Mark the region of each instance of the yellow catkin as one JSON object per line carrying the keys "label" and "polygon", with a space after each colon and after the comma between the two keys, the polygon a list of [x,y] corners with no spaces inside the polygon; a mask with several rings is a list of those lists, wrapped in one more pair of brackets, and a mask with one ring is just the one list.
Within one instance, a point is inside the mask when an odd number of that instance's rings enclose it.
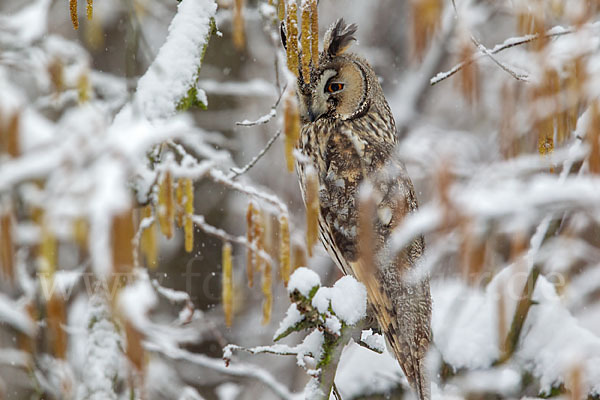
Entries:
{"label": "yellow catkin", "polygon": [[233,278],[232,247],[230,243],[225,243],[222,248],[222,301],[226,324],[229,328],[232,324],[233,314]]}
{"label": "yellow catkin", "polygon": [[56,239],[52,232],[47,227],[45,222],[43,221],[44,217],[42,215],[41,219],[42,223],[41,227],[42,235],[40,246],[40,252],[41,260],[43,264],[41,270],[43,276],[49,279],[53,276],[56,270],[57,250],[57,246]]}
{"label": "yellow catkin", "polygon": [[46,320],[50,339],[52,344],[52,350],[55,357],[61,359],[66,359],[67,343],[67,335],[63,328],[66,324],[66,309],[64,300],[62,296],[61,292],[54,292],[51,298],[47,301],[46,306],[47,316]]}
{"label": "yellow catkin", "polygon": [[[158,253],[157,241],[156,228],[156,221],[153,221],[142,233],[140,241],[140,249],[142,254],[145,258],[148,267],[153,268],[157,267]],[[152,217],[152,207],[148,205],[142,208],[142,219]]]}
{"label": "yellow catkin", "polygon": [[292,270],[291,272],[295,271],[298,268],[307,265],[305,251],[303,247],[297,243],[294,243],[292,247]]}
{"label": "yellow catkin", "polygon": [[285,215],[280,215],[279,220],[280,225],[279,232],[280,243],[279,247],[280,273],[285,286],[287,287],[290,275],[290,237],[288,217]]}
{"label": "yellow catkin", "polygon": [[11,157],[18,157],[20,154],[20,140],[19,136],[20,128],[20,118],[21,120],[20,112],[17,111],[9,116],[6,122],[5,122],[0,114],[0,152],[7,154]]}
{"label": "yellow catkin", "polygon": [[89,229],[87,220],[83,217],[79,217],[73,221],[72,230],[72,234],[73,240],[77,243],[80,248],[85,249],[87,248],[88,238]]}
{"label": "yellow catkin", "polygon": [[255,260],[255,256],[251,246],[254,242],[254,206],[252,202],[249,202],[246,214],[247,230],[247,241],[248,245],[247,250],[247,260],[246,264],[248,285],[249,287],[253,286],[254,269]]}
{"label": "yellow catkin", "polygon": [[472,49],[473,47],[467,32],[463,32],[461,40],[459,52],[460,62],[464,64],[459,74],[459,78],[457,81],[464,98],[471,104],[475,103],[478,97],[478,76],[477,63],[474,62],[468,63],[473,53]]}
{"label": "yellow catkin", "polygon": [[174,202],[172,177],[170,172],[166,171],[162,176],[162,180],[159,186],[158,205],[158,217],[161,231],[165,237],[169,239],[173,236],[174,210],[175,212]]}
{"label": "yellow catkin", "polygon": [[285,18],[285,1],[287,0],[278,0],[277,5],[277,12],[279,21],[283,21]]}
{"label": "yellow catkin", "polygon": [[422,57],[429,43],[440,23],[443,5],[441,0],[412,0],[412,28],[413,32],[412,36],[414,53],[418,58]]}
{"label": "yellow catkin", "polygon": [[301,58],[302,75],[303,79],[306,84],[310,83],[310,73],[311,51],[311,29],[310,6],[308,0],[303,0],[301,7],[301,45],[302,49]]}
{"label": "yellow catkin", "polygon": [[124,212],[113,217],[111,234],[113,262],[113,269],[115,273],[129,273],[134,265],[133,253],[134,252],[133,243],[134,234],[133,209],[129,209]]}
{"label": "yellow catkin", "polygon": [[194,226],[192,218],[194,211],[194,193],[192,180],[189,178],[184,178],[184,198],[185,202],[184,207],[185,214],[184,219],[185,247],[186,252],[190,253],[193,249],[194,243]]}
{"label": "yellow catkin", "polygon": [[256,272],[261,271],[265,261],[260,254],[261,251],[265,251],[264,240],[265,225],[262,210],[261,210],[255,206],[253,209],[253,230],[254,244],[256,248],[254,266]]}
{"label": "yellow catkin", "polygon": [[11,281],[14,279],[14,261],[13,226],[13,218],[10,212],[0,215],[0,264],[4,277]]}
{"label": "yellow catkin", "polygon": [[586,135],[586,139],[589,143],[590,149],[588,161],[588,166],[590,173],[598,175],[600,172],[600,105],[597,99],[591,106],[591,118]]}
{"label": "yellow catkin", "polygon": [[307,249],[309,257],[312,257],[312,249],[317,240],[318,236],[319,201],[318,194],[319,189],[318,180],[316,174],[308,172],[306,178],[306,239]]}
{"label": "yellow catkin", "polygon": [[294,0],[293,0],[288,3],[286,21],[287,35],[286,39],[287,47],[287,59],[288,69],[296,76],[298,76],[298,31],[297,10],[297,6]]}
{"label": "yellow catkin", "polygon": [[85,103],[90,100],[90,87],[89,80],[87,72],[80,75],[77,81],[78,100],[80,104]]}
{"label": "yellow catkin", "polygon": [[310,7],[311,29],[311,56],[312,60],[313,68],[318,68],[319,46],[318,44],[319,40],[318,15],[317,4],[318,6],[318,0],[309,0]]}
{"label": "yellow catkin", "polygon": [[184,179],[179,179],[176,186],[175,191],[175,201],[176,205],[175,216],[175,220],[177,227],[181,228],[183,225],[184,209],[185,207],[183,199],[184,197]]}
{"label": "yellow catkin", "polygon": [[145,352],[142,343],[145,336],[129,321],[125,321],[124,325],[125,329],[126,343],[126,348],[125,353],[127,357],[139,372],[143,369],[145,364]]}
{"label": "yellow catkin", "polygon": [[265,325],[269,323],[271,318],[272,304],[273,300],[272,285],[272,267],[270,262],[265,262],[262,280],[262,292],[264,296],[263,305],[263,313],[262,324]]}
{"label": "yellow catkin", "polygon": [[535,124],[538,136],[538,151],[540,155],[551,154],[554,150],[554,134],[556,110],[558,108],[557,97],[560,91],[560,81],[558,73],[555,69],[549,69],[545,71],[543,83],[540,87],[534,88],[533,96],[535,100],[550,102],[554,108],[554,112],[550,115],[538,116]]}
{"label": "yellow catkin", "polygon": [[234,0],[233,21],[233,30],[232,35],[233,43],[237,50],[242,51],[245,47],[245,29],[244,25],[243,12],[242,14],[244,0]]}
{"label": "yellow catkin", "polygon": [[296,95],[291,90],[286,91],[284,103],[284,123],[285,145],[285,155],[287,168],[289,172],[293,172],[294,168],[295,160],[293,152],[299,139],[300,133],[300,125],[299,114]]}
{"label": "yellow catkin", "polygon": [[78,18],[77,4],[77,0],[70,0],[70,15],[72,24],[74,29],[78,30],[79,25]]}
{"label": "yellow catkin", "polygon": [[93,16],[93,0],[87,0],[87,5],[86,12],[88,21],[89,20],[91,20]]}

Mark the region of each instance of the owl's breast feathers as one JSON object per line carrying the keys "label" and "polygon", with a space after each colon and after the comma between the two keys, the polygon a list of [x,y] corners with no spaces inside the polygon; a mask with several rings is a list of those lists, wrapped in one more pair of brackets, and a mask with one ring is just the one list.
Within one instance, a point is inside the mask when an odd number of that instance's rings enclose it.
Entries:
{"label": "owl's breast feathers", "polygon": [[[397,253],[388,244],[392,231],[408,213],[417,209],[417,203],[412,184],[401,162],[394,158],[395,135],[392,118],[391,123],[369,111],[364,117],[349,121],[321,119],[302,127],[300,150],[307,156],[318,175],[320,208],[319,225],[322,242],[338,266],[344,273],[353,275],[367,287],[368,299],[374,310],[378,322],[408,379],[421,399],[429,399],[429,387],[422,362],[431,338],[430,322],[431,314],[431,302],[428,277],[412,279],[415,264],[424,251],[423,237],[416,238],[409,246]],[[358,227],[359,223],[359,190],[366,177],[371,183],[376,204],[376,212],[373,219],[373,232],[376,268],[367,265],[361,258]],[[301,184],[303,188],[305,166],[299,165]]]}

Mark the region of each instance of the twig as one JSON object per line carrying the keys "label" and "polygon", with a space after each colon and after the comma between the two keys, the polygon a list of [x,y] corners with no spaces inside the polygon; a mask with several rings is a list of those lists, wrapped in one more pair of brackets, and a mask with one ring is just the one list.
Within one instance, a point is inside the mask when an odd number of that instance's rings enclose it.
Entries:
{"label": "twig", "polygon": [[469,60],[457,64],[448,71],[439,73],[430,79],[430,85],[434,85],[448,78],[456,73],[466,66],[478,60],[483,57],[499,53],[507,49],[528,43],[543,38],[548,38],[557,37],[572,33],[576,30],[572,27],[556,31],[556,27],[547,31],[544,35],[534,34],[513,38],[507,39],[504,43],[496,45],[494,48],[485,52],[481,52],[481,49],[476,53],[471,56]]}
{"label": "twig", "polygon": [[[244,351],[254,355],[259,354],[291,355],[296,356],[300,353],[296,348],[285,345],[260,346],[249,348],[244,347],[237,345],[229,344],[223,350],[224,354],[230,354],[234,351]],[[305,355],[312,356],[311,354],[305,353]],[[230,357],[224,357],[227,361]]]}
{"label": "twig", "polygon": [[[517,80],[522,81],[528,81],[528,75],[522,75],[517,73],[501,62],[494,57],[490,50],[485,47],[471,32],[469,32],[470,38],[472,42],[479,51],[489,57],[493,62],[510,75]],[[456,0],[452,0],[452,4],[457,18],[459,18],[459,15],[455,1]]]}
{"label": "twig", "polygon": [[246,237],[232,235],[221,229],[208,224],[203,215],[192,215],[191,218],[194,224],[204,232],[209,235],[216,237],[224,241],[236,243],[242,245],[256,253],[266,262],[274,266],[274,262],[270,255],[263,250],[259,249],[253,244],[247,241]]}
{"label": "twig", "polygon": [[522,295],[517,305],[513,320],[504,345],[505,351],[498,361],[498,364],[503,363],[511,357],[516,347],[526,318],[531,305],[535,303],[532,300],[533,294],[535,290],[535,285],[540,273],[539,267],[536,264],[531,270],[523,289]]}
{"label": "twig", "polygon": [[222,171],[215,169],[211,169],[209,172],[209,177],[214,181],[232,189],[267,202],[273,205],[282,213],[288,214],[287,206],[276,196],[264,193],[248,185],[233,181],[230,177],[225,175]]}
{"label": "twig", "polygon": [[283,89],[279,94],[278,98],[272,107],[269,113],[261,117],[254,121],[245,120],[240,122],[236,122],[236,126],[254,126],[267,123],[276,116],[276,109],[278,106],[287,87],[287,82]]}
{"label": "twig", "polygon": [[263,149],[247,164],[241,169],[235,168],[230,168],[232,173],[227,177],[230,179],[234,179],[241,175],[245,173],[255,165],[264,155],[270,148],[276,140],[281,134],[281,130],[278,130],[275,135],[271,137]]}
{"label": "twig", "polygon": [[148,350],[154,352],[158,352],[174,360],[182,360],[216,371],[225,375],[240,377],[244,377],[256,379],[264,384],[281,399],[293,399],[295,395],[279,382],[267,371],[255,365],[249,365],[239,364],[226,367],[222,360],[209,357],[202,354],[195,354],[185,350],[163,344],[144,342],[144,347]]}
{"label": "twig", "polygon": [[149,228],[153,224],[155,220],[155,216],[151,216],[145,218],[140,222],[139,227],[132,240],[133,248],[133,257],[134,267],[139,268],[139,248],[140,244],[141,236],[144,230]]}

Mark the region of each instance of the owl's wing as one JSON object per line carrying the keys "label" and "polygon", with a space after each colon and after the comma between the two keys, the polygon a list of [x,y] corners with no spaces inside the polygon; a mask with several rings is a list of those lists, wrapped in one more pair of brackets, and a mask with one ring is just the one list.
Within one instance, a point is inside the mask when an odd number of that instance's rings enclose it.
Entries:
{"label": "owl's wing", "polygon": [[428,282],[407,282],[401,278],[401,274],[385,272],[376,274],[361,261],[349,263],[353,273],[365,286],[369,302],[372,306],[376,318],[389,346],[393,352],[410,384],[416,390],[419,400],[430,399],[430,385],[424,363],[426,354],[431,337],[430,324],[431,307]]}

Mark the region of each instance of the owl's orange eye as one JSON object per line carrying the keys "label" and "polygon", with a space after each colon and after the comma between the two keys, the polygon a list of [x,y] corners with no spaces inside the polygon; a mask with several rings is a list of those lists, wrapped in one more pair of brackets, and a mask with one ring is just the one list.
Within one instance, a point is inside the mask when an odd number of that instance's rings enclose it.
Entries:
{"label": "owl's orange eye", "polygon": [[327,85],[326,90],[329,93],[334,93],[342,90],[344,86],[344,84],[336,82],[332,82]]}

